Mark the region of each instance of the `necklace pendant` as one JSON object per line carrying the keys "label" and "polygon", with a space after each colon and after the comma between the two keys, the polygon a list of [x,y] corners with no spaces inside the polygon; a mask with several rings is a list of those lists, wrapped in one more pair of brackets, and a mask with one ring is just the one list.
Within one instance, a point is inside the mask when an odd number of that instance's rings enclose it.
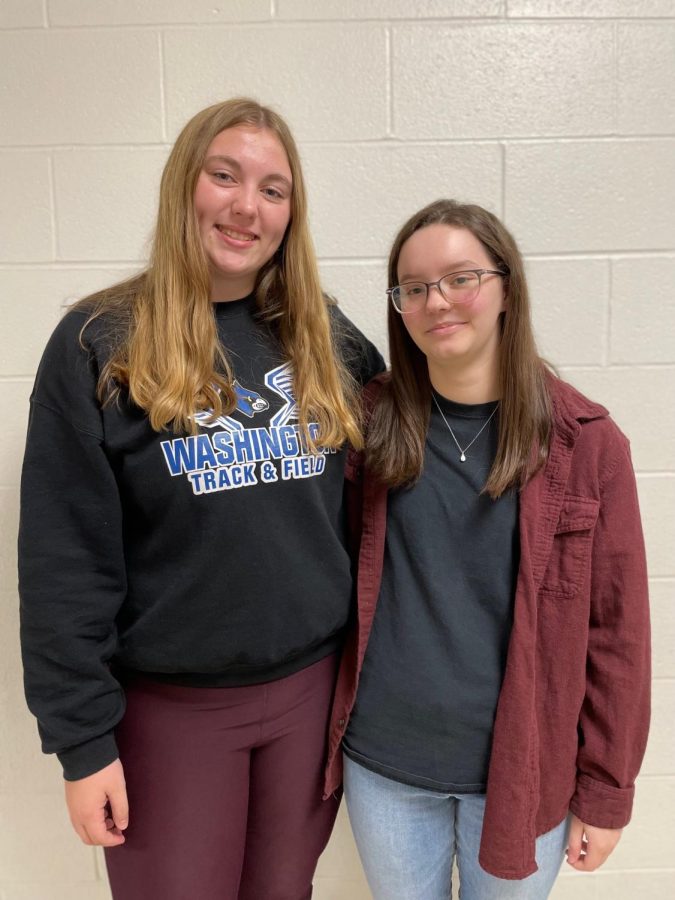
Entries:
{"label": "necklace pendant", "polygon": [[467,461],[466,460],[466,457],[464,453],[465,452],[462,452],[460,457],[460,461],[463,462]]}

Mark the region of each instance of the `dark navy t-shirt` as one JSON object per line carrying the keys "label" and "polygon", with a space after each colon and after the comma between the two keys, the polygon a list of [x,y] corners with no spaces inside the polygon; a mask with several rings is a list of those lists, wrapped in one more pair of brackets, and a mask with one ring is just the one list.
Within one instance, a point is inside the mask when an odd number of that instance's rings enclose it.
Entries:
{"label": "dark navy t-shirt", "polygon": [[[378,605],[364,662],[357,699],[345,740],[345,750],[352,759],[383,775],[408,784],[448,792],[483,792],[486,784],[494,716],[505,665],[519,555],[516,492],[510,491],[496,501],[481,493],[496,453],[499,410],[467,452],[465,463],[434,402],[432,408],[422,476],[412,488],[390,491],[384,566]],[[466,448],[495,409],[496,404],[463,405],[435,396],[461,447]]]}

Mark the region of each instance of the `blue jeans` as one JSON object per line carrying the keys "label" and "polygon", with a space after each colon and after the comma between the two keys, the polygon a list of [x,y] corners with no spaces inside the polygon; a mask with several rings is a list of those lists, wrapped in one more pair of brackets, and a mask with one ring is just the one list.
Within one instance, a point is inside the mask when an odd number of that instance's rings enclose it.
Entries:
{"label": "blue jeans", "polygon": [[537,872],[522,880],[499,879],[484,871],[477,862],[485,803],[485,794],[443,794],[409,786],[380,776],[344,756],[344,786],[350,821],[364,869],[374,900],[450,900],[453,858],[456,854],[460,880],[460,900],[543,900],[549,895],[563,859],[568,833],[567,819],[536,840]]}

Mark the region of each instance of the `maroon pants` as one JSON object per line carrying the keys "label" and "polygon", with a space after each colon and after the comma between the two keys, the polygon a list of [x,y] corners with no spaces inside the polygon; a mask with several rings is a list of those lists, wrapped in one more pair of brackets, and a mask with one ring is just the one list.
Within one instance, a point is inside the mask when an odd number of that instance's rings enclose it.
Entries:
{"label": "maroon pants", "polygon": [[336,659],[334,655],[286,678],[265,684],[233,688],[191,688],[140,680],[127,688],[127,711],[116,733],[128,791],[131,815],[124,845],[106,850],[106,861],[114,900],[304,900],[311,897],[315,865],[330,836],[340,799],[321,800],[329,710],[336,676]]}

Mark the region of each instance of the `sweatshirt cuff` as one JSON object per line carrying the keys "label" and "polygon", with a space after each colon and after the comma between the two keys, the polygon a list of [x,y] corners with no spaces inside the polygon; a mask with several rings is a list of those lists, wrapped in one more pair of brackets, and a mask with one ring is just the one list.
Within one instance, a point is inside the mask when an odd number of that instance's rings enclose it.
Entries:
{"label": "sweatshirt cuff", "polygon": [[59,752],[56,754],[63,768],[64,780],[69,781],[75,781],[86,777],[102,769],[117,759],[119,755],[113,732],[110,731],[89,741]]}
{"label": "sweatshirt cuff", "polygon": [[575,792],[570,803],[570,811],[580,819],[583,823],[600,828],[623,828],[630,821],[635,787],[619,788],[598,781],[585,774],[579,773],[577,779]]}

